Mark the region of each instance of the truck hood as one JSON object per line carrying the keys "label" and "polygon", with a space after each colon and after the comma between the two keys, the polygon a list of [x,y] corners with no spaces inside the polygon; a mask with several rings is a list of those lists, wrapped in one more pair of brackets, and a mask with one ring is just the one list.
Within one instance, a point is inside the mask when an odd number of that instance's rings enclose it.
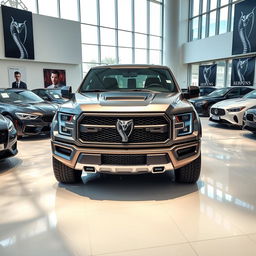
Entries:
{"label": "truck hood", "polygon": [[231,99],[222,101],[215,104],[211,107],[218,108],[223,108],[225,109],[229,108],[233,108],[245,106],[246,108],[251,107],[255,105],[256,105],[256,99],[251,99],[239,98],[237,99]]}
{"label": "truck hood", "polygon": [[86,93],[76,93],[72,99],[68,102],[62,105],[60,111],[68,111],[71,109],[78,114],[82,111],[83,112],[164,112],[169,111],[177,113],[187,111],[193,111],[193,108],[191,104],[182,98],[181,92],[175,93],[168,93],[137,91],[127,91],[123,92],[119,91],[112,91],[110,92]]}

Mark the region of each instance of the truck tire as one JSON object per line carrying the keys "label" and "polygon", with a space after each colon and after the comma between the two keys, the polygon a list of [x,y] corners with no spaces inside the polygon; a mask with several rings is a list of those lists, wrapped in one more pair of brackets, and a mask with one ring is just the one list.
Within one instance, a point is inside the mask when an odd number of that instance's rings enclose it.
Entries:
{"label": "truck tire", "polygon": [[53,164],[53,168],[55,177],[58,182],[70,184],[73,183],[78,183],[80,180],[81,182],[81,177],[82,171],[76,170],[69,167],[65,165],[64,164],[53,157],[52,160]]}
{"label": "truck tire", "polygon": [[196,183],[199,178],[201,170],[201,153],[200,156],[192,162],[187,165],[175,170],[175,180],[180,183]]}

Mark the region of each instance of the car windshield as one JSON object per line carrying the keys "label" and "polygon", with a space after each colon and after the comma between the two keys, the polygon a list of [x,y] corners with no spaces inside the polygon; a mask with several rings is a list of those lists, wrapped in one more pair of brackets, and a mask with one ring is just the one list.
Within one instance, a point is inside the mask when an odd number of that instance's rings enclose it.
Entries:
{"label": "car windshield", "polygon": [[158,68],[98,68],[96,69],[91,69],[87,76],[85,78],[79,90],[82,93],[94,91],[121,91],[128,90],[151,91],[164,92],[168,93],[173,92],[179,92],[168,69]]}
{"label": "car windshield", "polygon": [[223,89],[218,89],[214,91],[207,95],[210,97],[221,97],[225,95],[229,90],[229,88],[221,88]]}
{"label": "car windshield", "polygon": [[53,89],[55,90],[47,90],[47,91],[51,98],[56,99],[61,99],[62,97],[61,90],[57,90]]}
{"label": "car windshield", "polygon": [[13,92],[15,91],[11,91],[5,90],[7,91],[1,91],[0,94],[0,102],[7,103],[34,103],[43,102],[43,100],[38,96],[32,92],[30,91],[19,91]]}
{"label": "car windshield", "polygon": [[256,99],[256,90],[254,90],[244,96],[243,98],[248,99]]}

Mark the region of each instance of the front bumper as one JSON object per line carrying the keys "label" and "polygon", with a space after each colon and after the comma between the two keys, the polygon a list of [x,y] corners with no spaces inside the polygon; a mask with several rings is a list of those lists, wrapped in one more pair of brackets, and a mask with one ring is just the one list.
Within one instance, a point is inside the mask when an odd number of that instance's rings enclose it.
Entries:
{"label": "front bumper", "polygon": [[[82,170],[89,173],[95,172],[106,173],[132,174],[145,173],[163,173],[163,172],[180,168],[188,164],[200,156],[200,141],[179,144],[168,148],[146,149],[105,149],[83,148],[60,142],[52,141],[52,147],[53,157],[60,161],[64,164],[76,170]],[[124,165],[122,163],[118,163],[119,158],[125,157],[129,158],[132,157],[136,158],[136,156],[142,157],[146,160],[144,164],[133,164],[132,160]],[[114,156],[116,157],[117,161],[106,164],[103,159]]]}
{"label": "front bumper", "polygon": [[43,133],[50,133],[51,127],[51,122],[44,122],[43,120],[37,119],[39,120],[16,120],[16,125],[17,132],[19,136],[32,135],[37,135]]}
{"label": "front bumper", "polygon": [[243,119],[244,111],[236,112],[229,112],[225,110],[225,115],[213,115],[211,112],[209,120],[213,122],[232,125],[234,126],[238,126],[241,127],[243,124]]}

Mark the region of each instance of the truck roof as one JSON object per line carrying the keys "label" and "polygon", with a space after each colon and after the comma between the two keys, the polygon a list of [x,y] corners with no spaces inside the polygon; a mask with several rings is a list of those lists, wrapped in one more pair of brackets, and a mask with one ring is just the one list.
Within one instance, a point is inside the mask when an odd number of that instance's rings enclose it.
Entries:
{"label": "truck roof", "polygon": [[140,64],[117,64],[115,65],[102,65],[94,67],[92,67],[92,69],[103,68],[119,69],[120,68],[159,68],[170,69],[167,66],[159,65]]}

